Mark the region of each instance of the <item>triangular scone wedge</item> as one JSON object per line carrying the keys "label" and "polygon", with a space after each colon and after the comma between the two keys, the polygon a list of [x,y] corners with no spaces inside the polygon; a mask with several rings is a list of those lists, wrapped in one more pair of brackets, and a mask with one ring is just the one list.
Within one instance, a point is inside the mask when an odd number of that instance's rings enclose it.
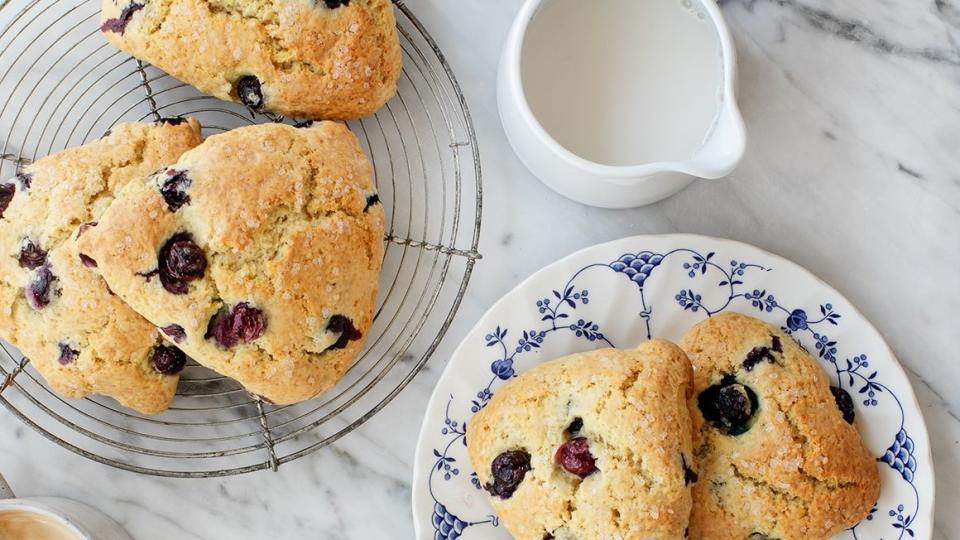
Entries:
{"label": "triangular scone wedge", "polygon": [[693,327],[679,343],[694,364],[696,394],[689,400],[694,429],[694,449],[699,480],[693,485],[694,507],[689,528],[691,540],[772,538],[783,540],[828,538],[864,519],[879,497],[880,481],[876,462],[864,445],[854,424],[852,400],[846,392],[837,388],[831,390],[829,379],[818,363],[786,333],[757,319],[736,313],[721,313]]}
{"label": "triangular scone wedge", "polygon": [[676,345],[662,340],[651,340],[634,350],[603,349],[566,357],[538,365],[506,384],[468,424],[467,439],[470,459],[503,525],[519,540],[658,539],[683,539],[691,504],[690,485],[693,480],[689,414],[685,403],[691,394],[692,373],[688,359]]}

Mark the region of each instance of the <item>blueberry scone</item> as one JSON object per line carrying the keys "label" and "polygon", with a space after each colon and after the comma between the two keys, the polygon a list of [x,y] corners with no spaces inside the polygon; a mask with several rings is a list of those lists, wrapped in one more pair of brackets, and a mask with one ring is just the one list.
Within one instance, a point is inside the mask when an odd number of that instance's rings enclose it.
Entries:
{"label": "blueberry scone", "polygon": [[694,366],[695,393],[690,402],[698,480],[693,488],[694,506],[690,523],[690,539],[827,539],[865,518],[877,500],[880,487],[878,468],[855,428],[853,401],[844,389],[831,387],[826,373],[790,336],[756,319],[736,313],[725,313],[711,318],[693,327],[680,342]]}
{"label": "blueberry scone", "polygon": [[76,239],[92,229],[119,189],[134,179],[143,177],[179,158],[182,153],[200,143],[200,126],[195,120],[174,119],[155,124],[129,123],[114,127],[111,134],[86,146],[68,149],[30,164],[9,183],[0,184],[0,329],[1,336],[19,348],[55,391],[72,399],[94,394],[109,395],[124,405],[150,415],[166,410],[176,390],[178,373],[185,363],[184,353],[161,340],[157,329],[116,297],[92,267],[96,264],[80,250]]}
{"label": "blueberry scone", "polygon": [[352,133],[340,123],[323,122],[300,128],[279,124],[250,126],[213,136],[160,173],[129,184],[102,217],[98,226],[80,237],[80,249],[92,259],[114,292],[163,331],[170,340],[203,365],[235,379],[252,392],[278,405],[306,400],[334,386],[363,347],[372,319],[383,252],[384,214],[372,181],[372,167]]}
{"label": "blueberry scone", "polygon": [[161,69],[205,93],[224,100],[239,101],[253,109],[316,119],[354,119],[374,113],[394,95],[402,66],[401,54],[391,0],[102,0],[102,32],[112,45]]}
{"label": "blueberry scone", "polygon": [[605,349],[573,355],[538,365],[506,384],[468,424],[467,443],[471,462],[503,524],[518,540],[683,539],[691,505],[690,483],[694,480],[689,415],[686,404],[692,390],[692,373],[688,359],[678,347],[664,340],[651,340],[634,350]]}

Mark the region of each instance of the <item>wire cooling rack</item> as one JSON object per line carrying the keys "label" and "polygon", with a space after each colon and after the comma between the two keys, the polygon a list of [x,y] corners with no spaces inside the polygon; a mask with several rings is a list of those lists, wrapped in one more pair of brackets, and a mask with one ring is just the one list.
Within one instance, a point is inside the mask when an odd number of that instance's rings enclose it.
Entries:
{"label": "wire cooling rack", "polygon": [[[457,82],[437,45],[401,0],[394,0],[405,65],[397,96],[373,117],[348,123],[374,163],[379,193],[387,212],[386,249],[376,316],[365,351],[334,390],[312,401],[290,406],[273,406],[252,398],[239,384],[191,362],[184,371],[172,408],[158,417],[143,417],[105,397],[69,401],[54,394],[21,354],[0,341],[0,404],[48,439],[90,459],[127,470],[171,477],[212,477],[276,468],[336,441],[378,412],[411,381],[439,344],[459,306],[476,260],[481,218],[481,176],[479,156],[470,115]],[[98,138],[117,122],[185,115],[199,118],[207,135],[253,123],[297,121],[273,115],[256,114],[244,107],[207,97],[160,71],[110,47],[99,33],[99,2],[95,0],[0,0],[0,179],[12,177],[20,167],[51,153]]]}

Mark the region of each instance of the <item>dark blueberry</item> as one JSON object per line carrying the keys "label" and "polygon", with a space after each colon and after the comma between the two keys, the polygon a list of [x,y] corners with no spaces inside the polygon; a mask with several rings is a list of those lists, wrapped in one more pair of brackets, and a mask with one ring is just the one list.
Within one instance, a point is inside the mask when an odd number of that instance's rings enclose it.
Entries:
{"label": "dark blueberry", "polygon": [[15,185],[11,183],[7,183],[3,184],[0,184],[0,218],[2,218],[5,211],[6,211],[13,199],[16,191]]}
{"label": "dark blueberry", "polygon": [[32,183],[33,175],[28,173],[19,173],[15,176],[20,187],[24,191],[29,191]]}
{"label": "dark blueberry", "polygon": [[161,328],[161,330],[164,334],[172,339],[176,343],[180,343],[186,338],[186,334],[185,329],[181,326],[176,324],[172,324],[165,327]]}
{"label": "dark blueberry", "polygon": [[166,170],[166,177],[160,187],[160,192],[167,204],[168,208],[171,212],[175,212],[185,205],[190,204],[190,198],[186,191],[192,183],[186,171],[172,169]]}
{"label": "dark blueberry", "polygon": [[363,212],[366,212],[375,205],[380,204],[380,199],[378,194],[375,193],[366,197],[366,205]]}
{"label": "dark blueberry", "polygon": [[763,346],[753,348],[748,354],[743,363],[744,368],[748,371],[752,371],[755,366],[766,360],[771,364],[775,363],[775,358],[768,347]]}
{"label": "dark blueberry", "polygon": [[246,75],[237,80],[236,85],[236,90],[238,97],[242,103],[254,110],[259,111],[263,109],[264,103],[261,84],[260,80],[256,76],[250,75]]}
{"label": "dark blueberry", "polygon": [[228,349],[241,342],[246,343],[251,342],[262,336],[266,328],[267,323],[265,314],[259,309],[246,302],[236,304],[230,312],[223,308],[210,319],[205,337],[207,339],[213,338],[221,346]]}
{"label": "dark blueberry", "polygon": [[555,461],[562,466],[565,470],[582,478],[583,478],[597,471],[596,462],[590,451],[589,443],[586,437],[578,437],[569,440],[562,444],[557,450],[555,454]]}
{"label": "dark blueberry", "polygon": [[582,418],[576,417],[566,429],[566,432],[570,434],[575,434],[579,432],[583,427],[583,422]]}
{"label": "dark blueberry", "polygon": [[327,325],[326,330],[331,333],[339,334],[339,338],[334,344],[330,346],[328,350],[333,350],[346,348],[349,342],[360,339],[363,335],[354,325],[351,319],[343,315],[338,314],[331,317]]}
{"label": "dark blueberry", "polygon": [[555,538],[551,533],[547,533],[543,536],[543,540],[555,540]]}
{"label": "dark blueberry", "polygon": [[510,498],[523,480],[526,473],[531,470],[530,461],[530,454],[522,450],[514,450],[499,454],[493,461],[491,465],[492,483],[487,483],[485,488],[491,495],[506,499]]}
{"label": "dark blueberry", "polygon": [[65,344],[59,344],[60,352],[58,359],[59,364],[66,366],[76,361],[79,355],[79,351],[72,348]]}
{"label": "dark blueberry", "polygon": [[180,373],[183,369],[186,363],[186,355],[179,349],[175,347],[166,345],[159,345],[154,348],[152,359],[155,369],[162,374],[167,375],[174,375]]}
{"label": "dark blueberry", "polygon": [[111,32],[123,34],[127,25],[128,25],[135,12],[144,8],[145,6],[141,4],[132,3],[123,9],[117,18],[107,19],[101,27],[101,32]]}
{"label": "dark blueberry", "polygon": [[186,122],[186,119],[181,117],[165,117],[167,118],[162,118],[158,121],[163,124],[167,124],[173,126],[178,126]]}
{"label": "dark blueberry", "polygon": [[685,456],[681,453],[682,466],[684,474],[684,484],[687,485],[697,482],[698,478],[698,474],[690,468],[686,460]]}
{"label": "dark blueberry", "polygon": [[47,264],[37,269],[33,278],[27,286],[25,292],[28,303],[33,309],[38,310],[42,309],[50,303],[50,295],[52,291],[53,284],[57,279]]}
{"label": "dark blueberry", "polygon": [[853,400],[849,393],[845,390],[831,385],[830,390],[833,395],[837,406],[841,413],[844,420],[849,424],[853,424],[855,417],[855,412]]}
{"label": "dark blueberry", "polygon": [[25,239],[20,252],[18,261],[21,268],[33,270],[45,264],[47,257],[47,252],[37,245],[30,239]]}
{"label": "dark blueberry", "polygon": [[349,5],[349,0],[323,0],[323,1],[327,8],[331,9],[335,9],[341,6],[345,6]]}
{"label": "dark blueberry", "polygon": [[168,240],[160,250],[158,265],[160,279],[165,289],[174,294],[185,294],[187,290],[187,283],[202,278],[206,269],[207,263],[203,250],[193,242],[189,234],[183,233],[177,233]]}
{"label": "dark blueberry", "polygon": [[314,120],[305,120],[300,122],[296,122],[294,125],[295,128],[309,128],[313,126],[315,122]]}
{"label": "dark blueberry", "polygon": [[781,341],[779,337],[777,336],[771,336],[772,340],[772,349],[774,352],[781,353],[783,352]]}
{"label": "dark blueberry", "polygon": [[97,268],[98,264],[94,259],[80,252],[79,257],[82,263],[85,267],[92,268]]}
{"label": "dark blueberry", "polygon": [[714,427],[729,435],[738,435],[747,431],[750,427],[749,423],[757,409],[758,405],[757,396],[750,388],[738,383],[732,375],[726,375],[720,384],[713,385],[702,392],[698,398],[698,406],[705,419]]}
{"label": "dark blueberry", "polygon": [[77,238],[78,238],[84,234],[89,229],[97,226],[99,222],[93,221],[95,222],[90,222],[82,224],[78,227]]}

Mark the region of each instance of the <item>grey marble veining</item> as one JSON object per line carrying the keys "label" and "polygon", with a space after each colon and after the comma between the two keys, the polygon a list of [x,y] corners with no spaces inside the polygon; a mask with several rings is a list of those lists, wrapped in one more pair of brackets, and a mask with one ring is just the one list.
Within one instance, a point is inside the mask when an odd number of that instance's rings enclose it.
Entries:
{"label": "grey marble veining", "polygon": [[643,209],[616,211],[585,208],[552,193],[529,175],[511,152],[497,119],[494,82],[500,46],[521,0],[406,0],[440,45],[460,80],[475,120],[484,168],[485,209],[481,260],[463,306],[446,339],[420,376],[383,412],[332,447],[269,472],[224,479],[173,480],[144,477],[92,463],[51,444],[1,410],[0,468],[17,491],[25,495],[57,494],[101,506],[139,538],[411,538],[409,483],[416,436],[429,393],[458,340],[494,301],[535,270],[579,248],[628,235],[679,231],[723,236],[748,242],[795,260],[839,289],[881,330],[907,370],[927,419],[938,473],[936,539],[960,538],[960,396],[960,366],[955,353],[960,297],[960,77],[960,3],[956,0],[876,0],[869,2],[830,2],[826,0],[727,0],[722,3],[740,52],[740,100],[751,138],[743,165],[727,179],[698,182],[673,198]]}

